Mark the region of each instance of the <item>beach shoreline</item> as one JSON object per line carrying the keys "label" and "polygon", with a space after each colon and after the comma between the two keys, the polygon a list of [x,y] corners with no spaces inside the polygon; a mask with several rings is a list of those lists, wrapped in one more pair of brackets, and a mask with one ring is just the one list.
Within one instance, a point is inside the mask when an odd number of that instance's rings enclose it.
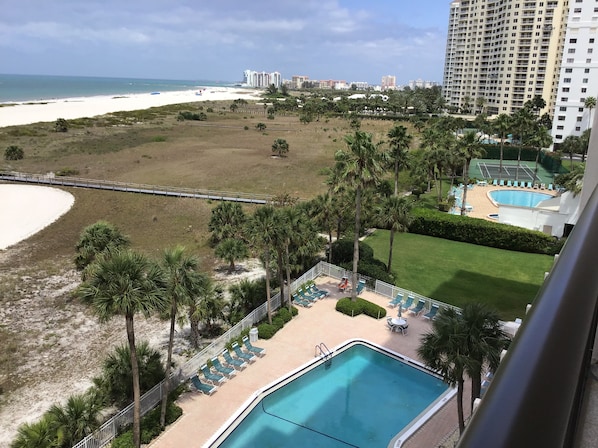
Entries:
{"label": "beach shoreline", "polygon": [[41,122],[53,122],[60,118],[68,120],[73,119],[98,116],[116,112],[139,110],[175,104],[181,104],[208,101],[222,101],[239,99],[254,100],[260,99],[261,91],[252,89],[229,87],[199,87],[192,90],[123,94],[107,95],[33,101],[13,102],[0,103],[0,128],[10,126],[31,124]]}

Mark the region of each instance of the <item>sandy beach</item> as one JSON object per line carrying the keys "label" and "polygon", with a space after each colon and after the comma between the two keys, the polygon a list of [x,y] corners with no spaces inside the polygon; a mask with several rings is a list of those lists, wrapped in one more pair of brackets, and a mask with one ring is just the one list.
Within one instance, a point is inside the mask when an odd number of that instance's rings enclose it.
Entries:
{"label": "sandy beach", "polygon": [[69,193],[56,188],[27,185],[0,184],[0,223],[0,251],[33,235],[52,223],[69,210],[74,205],[74,197]]}
{"label": "sandy beach", "polygon": [[209,87],[192,90],[109,96],[100,96],[47,100],[36,102],[8,103],[0,104],[0,127],[19,125],[41,122],[53,122],[59,118],[72,119],[97,116],[119,111],[132,111],[173,104],[179,104],[203,101],[215,101],[241,99],[255,100],[260,98],[260,91],[240,88],[218,87]]}

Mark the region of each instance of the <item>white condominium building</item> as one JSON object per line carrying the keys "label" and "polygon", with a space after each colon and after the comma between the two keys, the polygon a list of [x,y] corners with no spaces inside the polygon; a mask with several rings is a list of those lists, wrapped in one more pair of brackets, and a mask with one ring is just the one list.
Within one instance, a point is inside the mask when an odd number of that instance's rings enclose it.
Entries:
{"label": "white condominium building", "polygon": [[279,72],[266,73],[268,72],[259,72],[251,70],[245,70],[243,83],[250,87],[264,88],[268,87],[273,84],[277,87],[280,87],[282,83],[282,78]]}
{"label": "white condominium building", "polygon": [[555,143],[560,143],[569,135],[580,135],[591,125],[589,121],[593,116],[595,109],[589,109],[584,106],[587,97],[598,97],[598,0],[569,0],[569,13],[564,40],[563,59],[561,65],[555,107],[552,134]]}
{"label": "white condominium building", "polygon": [[547,107],[540,113],[553,112],[556,94],[559,69],[563,49],[567,4],[576,0],[462,0],[451,2],[450,9],[443,86],[443,95],[448,105],[463,110],[476,111],[476,104],[482,103],[488,114],[513,113],[522,107],[524,103],[539,95],[546,101]]}

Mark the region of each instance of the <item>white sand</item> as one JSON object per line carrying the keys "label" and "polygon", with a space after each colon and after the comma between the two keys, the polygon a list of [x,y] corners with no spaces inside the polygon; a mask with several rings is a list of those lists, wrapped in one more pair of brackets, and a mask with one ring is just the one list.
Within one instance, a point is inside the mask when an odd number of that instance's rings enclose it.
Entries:
{"label": "white sand", "polygon": [[57,188],[27,185],[0,184],[0,251],[23,240],[38,232],[55,221],[69,210],[74,203],[73,195]]}
{"label": "white sand", "polygon": [[[58,118],[71,119],[97,116],[113,112],[138,110],[167,105],[204,101],[234,100],[240,98],[248,100],[255,100],[260,98],[260,91],[240,88],[233,88],[220,87],[216,88],[202,88],[195,90],[164,92],[157,94],[136,94],[112,96],[101,96],[74,98],[36,102],[13,103],[17,105],[0,107],[0,127],[41,122],[55,122]],[[201,95],[196,94],[201,90]]]}

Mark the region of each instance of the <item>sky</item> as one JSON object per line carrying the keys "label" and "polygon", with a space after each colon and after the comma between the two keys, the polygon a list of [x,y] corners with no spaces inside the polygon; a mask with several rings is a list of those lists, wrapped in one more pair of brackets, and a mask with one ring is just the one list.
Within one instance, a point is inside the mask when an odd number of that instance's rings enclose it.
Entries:
{"label": "sky", "polygon": [[0,0],[0,73],[21,74],[95,76],[195,80],[241,81],[245,69],[270,72],[279,71],[286,80],[295,75],[304,75],[315,80],[332,79],[380,84],[382,75],[396,75],[398,85],[417,79],[441,82],[443,69],[450,0],[77,0]]}

